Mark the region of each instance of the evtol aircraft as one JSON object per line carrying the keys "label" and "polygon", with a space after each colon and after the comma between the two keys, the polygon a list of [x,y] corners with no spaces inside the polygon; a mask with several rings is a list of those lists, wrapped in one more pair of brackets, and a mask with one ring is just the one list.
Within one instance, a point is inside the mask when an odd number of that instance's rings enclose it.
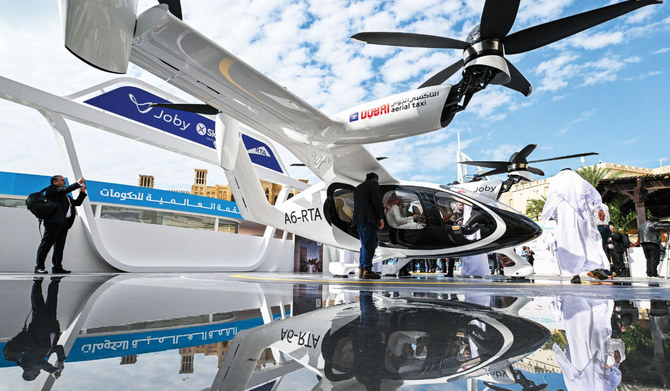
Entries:
{"label": "evtol aircraft", "polygon": [[[379,238],[375,261],[390,258],[435,258],[504,251],[517,262],[504,272],[509,276],[526,276],[532,274],[532,268],[509,249],[534,238],[542,232],[530,219],[489,197],[458,187],[396,180],[362,145],[428,133],[446,127],[457,113],[465,109],[473,94],[492,84],[499,84],[527,95],[531,93],[531,85],[503,55],[524,52],[549,44],[644,6],[662,3],[657,0],[625,1],[509,34],[517,14],[520,0],[486,0],[480,24],[474,28],[465,41],[428,35],[395,33],[359,33],[352,38],[373,44],[462,49],[464,58],[436,74],[417,89],[359,105],[330,116],[323,113],[216,44],[183,21],[180,1],[165,1],[137,16],[137,1],[64,1],[61,9],[65,32],[65,46],[71,53],[92,66],[113,73],[125,73],[130,62],[165,80],[201,101],[197,104],[180,104],[156,101],[153,105],[173,114],[186,111],[215,116],[215,146],[220,166],[224,169],[239,208],[245,218],[339,248],[357,251],[361,245],[351,222],[354,186],[363,181],[366,172],[377,172],[385,203],[397,199],[403,211],[412,216],[412,222],[394,225],[388,218]],[[285,147],[322,180],[291,199],[280,200],[275,207],[267,202],[251,163],[242,125],[262,134]],[[329,265],[331,273],[345,275],[357,266],[334,262]],[[462,68],[462,80],[453,85],[441,84]],[[257,154],[266,155],[272,151],[257,146]],[[452,217],[462,209],[460,224]]]}

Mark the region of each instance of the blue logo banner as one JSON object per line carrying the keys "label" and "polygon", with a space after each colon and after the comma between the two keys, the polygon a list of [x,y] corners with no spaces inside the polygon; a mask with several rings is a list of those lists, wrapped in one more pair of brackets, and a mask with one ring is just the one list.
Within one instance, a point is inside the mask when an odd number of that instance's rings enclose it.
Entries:
{"label": "blue logo banner", "polygon": [[[172,103],[167,100],[136,87],[123,86],[85,101],[88,104],[169,133],[195,142],[210,148],[215,148],[215,122],[199,114],[178,110],[155,107],[151,107],[151,103]],[[278,161],[271,149],[267,144],[243,134],[243,141],[253,163],[278,172],[283,173]]]}
{"label": "blue logo banner", "polygon": [[210,148],[215,148],[215,122],[197,113],[149,106],[153,103],[172,103],[167,100],[136,87],[123,86],[85,101],[88,104],[164,131],[200,144]]}
{"label": "blue logo banner", "polygon": [[242,140],[253,163],[278,172],[283,173],[278,161],[270,147],[266,144],[242,133]]}

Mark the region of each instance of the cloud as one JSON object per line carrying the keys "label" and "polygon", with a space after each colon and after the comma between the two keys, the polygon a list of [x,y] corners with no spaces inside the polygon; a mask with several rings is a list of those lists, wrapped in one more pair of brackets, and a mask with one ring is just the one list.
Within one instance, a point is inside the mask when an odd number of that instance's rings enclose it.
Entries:
{"label": "cloud", "polygon": [[600,31],[602,32],[590,32],[586,31],[576,35],[566,40],[565,43],[569,46],[580,48],[588,50],[600,49],[610,45],[618,44],[624,41],[624,33],[620,31],[608,32]]}
{"label": "cloud", "polygon": [[640,79],[644,79],[650,77],[659,76],[663,74],[663,72],[661,71],[649,71],[649,72],[641,74],[639,77]]}
{"label": "cloud", "polygon": [[[184,20],[213,41],[325,113],[333,114],[370,100],[413,89],[437,72],[462,57],[461,51],[393,47],[352,42],[350,36],[361,31],[404,31],[463,39],[480,20],[484,0],[467,1],[395,0],[382,2],[337,0],[251,0],[244,2],[230,2],[215,11],[209,2],[183,0]],[[457,115],[449,130],[370,146],[371,151],[383,151],[392,158],[384,162],[394,174],[408,178],[418,175],[451,179],[455,157],[455,138],[452,130],[474,128],[478,135],[489,131],[488,126],[524,116],[524,109],[548,99],[566,104],[572,92],[566,88],[616,81],[621,71],[630,65],[644,60],[620,49],[633,39],[643,40],[669,29],[670,19],[661,13],[664,8],[651,6],[610,23],[532,53],[510,57],[521,71],[537,75],[531,99],[500,86],[491,86],[475,95],[466,111]],[[1,75],[63,96],[109,79],[111,75],[91,68],[63,49],[57,5],[29,1],[16,3],[0,17],[0,35]],[[95,179],[135,184],[139,173],[156,175],[158,186],[184,189],[192,184],[193,168],[208,168],[199,162],[86,127],[75,127],[82,160]],[[0,102],[6,114],[0,117],[0,151],[3,155],[0,169],[46,174],[62,170],[62,163],[48,126],[38,113],[11,103]],[[522,1],[512,32],[592,8],[574,0]],[[190,101],[197,100],[132,64],[128,73]],[[209,182],[227,182],[221,169],[211,166]],[[670,48],[650,49],[641,46],[637,53],[667,54]],[[140,12],[156,4],[155,0],[139,0]],[[645,69],[640,78],[659,76],[661,71]],[[286,163],[294,162],[292,154],[278,146]],[[448,82],[455,83],[461,78],[458,71]],[[311,176],[298,168],[295,176]],[[436,161],[420,165],[429,157],[436,156]],[[490,145],[491,141],[480,140],[481,145]],[[551,92],[550,99],[541,92]]]}

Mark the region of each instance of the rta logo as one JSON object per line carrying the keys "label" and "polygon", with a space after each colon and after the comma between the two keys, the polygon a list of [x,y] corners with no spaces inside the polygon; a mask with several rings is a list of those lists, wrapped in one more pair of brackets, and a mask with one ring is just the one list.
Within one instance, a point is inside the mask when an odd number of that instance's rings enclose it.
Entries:
{"label": "rta logo", "polygon": [[144,114],[145,114],[152,110],[152,106],[153,102],[138,103],[136,99],[133,94],[128,94],[131,101],[135,104],[137,109],[139,113]]}
{"label": "rta logo", "polygon": [[247,150],[249,154],[253,154],[267,157],[271,157],[270,154],[267,149],[263,146],[259,146],[259,147],[252,148]]}

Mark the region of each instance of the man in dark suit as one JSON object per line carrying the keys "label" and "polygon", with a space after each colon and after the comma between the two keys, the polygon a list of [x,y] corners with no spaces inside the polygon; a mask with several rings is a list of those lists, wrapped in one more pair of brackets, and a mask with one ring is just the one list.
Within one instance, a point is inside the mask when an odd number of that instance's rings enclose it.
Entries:
{"label": "man in dark suit", "polygon": [[354,195],[354,210],[353,223],[356,224],[361,244],[359,263],[359,277],[365,279],[378,279],[381,277],[372,271],[372,261],[377,244],[377,231],[384,228],[384,222],[383,218],[384,214],[382,197],[377,174],[371,172],[366,175],[366,180],[355,188]]}
{"label": "man in dark suit", "polygon": [[[85,179],[81,178],[70,186],[66,186],[65,178],[59,174],[51,178],[51,184],[47,189],[45,193],[46,197],[57,205],[56,210],[52,216],[44,220],[44,233],[37,251],[35,273],[38,274],[46,274],[45,261],[48,253],[53,246],[54,248],[52,259],[52,273],[71,273],[63,268],[62,261],[65,244],[68,231],[73,225],[76,214],[76,206],[80,206],[87,195],[86,190]],[[77,189],[81,189],[78,198],[74,199],[68,194]]]}
{"label": "man in dark suit", "polygon": [[[42,278],[37,276],[32,286],[31,301],[31,320],[28,326],[24,326],[23,330],[8,342],[3,349],[3,353],[6,359],[14,362],[23,369],[23,379],[27,381],[35,380],[42,370],[51,374],[54,378],[58,378],[63,370],[66,358],[64,347],[58,343],[61,333],[60,327],[57,317],[57,307],[59,284],[62,277],[52,277],[48,290],[48,295],[45,302],[42,290]],[[58,360],[55,366],[48,362],[49,358],[55,352]]]}

